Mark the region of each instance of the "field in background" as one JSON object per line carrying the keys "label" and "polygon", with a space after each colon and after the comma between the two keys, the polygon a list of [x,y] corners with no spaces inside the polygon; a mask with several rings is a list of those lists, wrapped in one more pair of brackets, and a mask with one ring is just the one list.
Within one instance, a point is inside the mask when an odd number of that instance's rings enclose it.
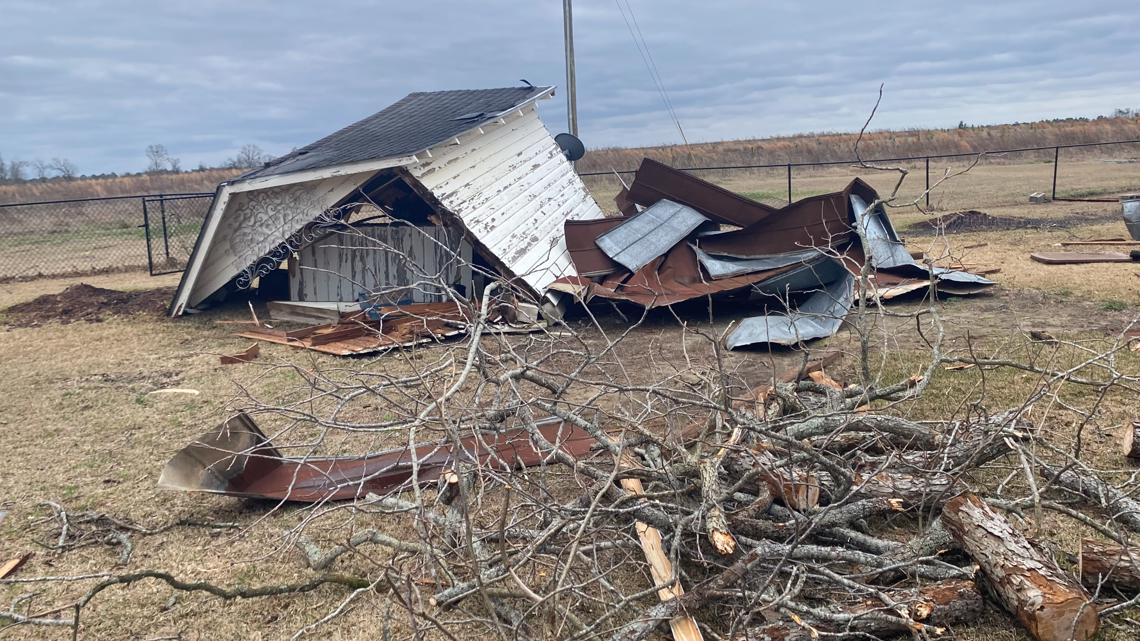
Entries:
{"label": "field in background", "polygon": [[[1093,120],[1073,119],[935,130],[870,131],[859,145],[862,158],[885,158],[964,153],[989,149],[1008,149],[1140,139],[1140,117],[1106,117]],[[582,172],[635,169],[642,157],[650,157],[675,167],[721,166],[727,165],[841,161],[853,158],[857,133],[810,133],[784,137],[634,148],[599,148],[591,150],[576,166]],[[1140,157],[1140,151],[1132,146],[1070,152],[1077,156]],[[1015,161],[1052,159],[1052,151],[1043,151]]]}
{"label": "field in background", "polygon": [[115,196],[172,193],[214,192],[218,183],[232,178],[247,170],[219,168],[176,173],[167,172],[96,178],[34,180],[17,183],[0,184],[0,204],[84,198],[99,198]]}

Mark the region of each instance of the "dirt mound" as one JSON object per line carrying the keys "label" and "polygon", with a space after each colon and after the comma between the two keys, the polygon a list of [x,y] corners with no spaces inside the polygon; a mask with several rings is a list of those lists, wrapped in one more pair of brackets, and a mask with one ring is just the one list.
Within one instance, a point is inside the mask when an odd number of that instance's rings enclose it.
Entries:
{"label": "dirt mound", "polygon": [[948,234],[987,231],[998,231],[1022,229],[1065,229],[1121,220],[1119,212],[1083,211],[1072,212],[1066,215],[1042,218],[1000,217],[976,210],[965,210],[944,215],[915,223],[904,230],[907,234],[921,236],[944,232]]}
{"label": "dirt mound", "polygon": [[111,316],[145,315],[160,316],[164,314],[173,293],[173,287],[134,291],[121,291],[101,288],[82,283],[69,286],[59,294],[46,294],[29,301],[5,309],[6,321],[10,326],[29,327],[54,322],[65,324],[79,321],[90,322],[100,322]]}
{"label": "dirt mound", "polygon": [[935,230],[943,230],[947,233],[954,233],[984,231],[995,231],[1026,228],[1035,224],[1034,220],[992,216],[985,212],[974,210],[968,210],[940,216],[926,221],[915,227],[923,226]]}

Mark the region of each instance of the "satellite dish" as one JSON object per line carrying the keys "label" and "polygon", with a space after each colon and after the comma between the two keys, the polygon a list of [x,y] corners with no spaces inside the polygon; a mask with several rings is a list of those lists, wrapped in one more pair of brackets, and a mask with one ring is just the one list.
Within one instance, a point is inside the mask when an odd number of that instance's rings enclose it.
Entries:
{"label": "satellite dish", "polygon": [[553,138],[562,150],[566,158],[572,162],[581,159],[585,153],[585,148],[583,143],[575,136],[569,133],[560,133]]}

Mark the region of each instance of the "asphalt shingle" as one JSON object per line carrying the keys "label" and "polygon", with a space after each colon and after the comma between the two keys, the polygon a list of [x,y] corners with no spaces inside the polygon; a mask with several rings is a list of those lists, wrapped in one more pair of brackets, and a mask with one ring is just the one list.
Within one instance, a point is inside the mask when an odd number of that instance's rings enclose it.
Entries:
{"label": "asphalt shingle", "polygon": [[242,175],[242,179],[279,175],[301,171],[409,155],[426,149],[491,120],[496,116],[546,91],[549,87],[525,87],[412,93],[379,112],[341,129],[317,141],[272,161],[267,166]]}

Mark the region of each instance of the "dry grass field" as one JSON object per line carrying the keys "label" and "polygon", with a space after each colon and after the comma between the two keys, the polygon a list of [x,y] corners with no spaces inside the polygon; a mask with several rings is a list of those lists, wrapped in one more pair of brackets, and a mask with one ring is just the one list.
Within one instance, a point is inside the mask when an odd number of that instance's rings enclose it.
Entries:
{"label": "dry grass field", "polygon": [[[436,345],[370,358],[347,360],[266,344],[258,361],[237,366],[220,366],[217,355],[241,351],[247,344],[226,321],[249,318],[243,303],[174,321],[157,316],[109,317],[102,322],[10,327],[0,332],[0,391],[3,395],[4,473],[0,475],[0,561],[31,550],[36,554],[14,577],[70,576],[162,568],[183,579],[249,587],[296,582],[313,576],[294,548],[284,545],[281,532],[311,518],[308,533],[324,545],[344,540],[350,530],[371,526],[396,535],[411,532],[412,519],[158,490],[155,484],[163,464],[180,448],[252,399],[268,403],[296,403],[308,391],[307,372],[353,377],[351,370],[399,375],[451,357],[461,362],[463,344]],[[951,254],[971,265],[1000,268],[994,293],[939,303],[954,354],[997,354],[1063,368],[1091,350],[1107,349],[1140,313],[1140,264],[1043,266],[1027,257],[1062,240],[1122,235],[1118,205],[1087,203],[1024,204],[1027,192],[1047,190],[1051,167],[1037,164],[982,166],[942,188],[931,203],[939,212],[973,209],[1030,222],[1022,229],[936,236],[907,231],[927,215],[902,209],[893,218],[912,249]],[[286,639],[330,613],[349,591],[329,585],[306,594],[226,601],[200,593],[177,592],[154,580],[109,589],[84,609],[80,640]],[[1115,430],[1136,416],[1137,398],[1118,389],[1101,398],[1095,389],[1067,386],[1030,416],[1053,443],[1068,444],[1089,408],[1091,426],[1083,431],[1085,460],[1100,468],[1131,474],[1115,450]],[[889,411],[914,419],[947,419],[981,407],[993,412],[1020,403],[1042,384],[1038,376],[1006,369],[975,368],[958,371],[939,370],[923,397],[894,405]],[[714,356],[706,340],[680,328],[671,314],[654,314],[615,347],[614,357],[636,383]],[[156,534],[132,534],[134,552],[127,567],[116,566],[121,549],[101,542],[64,553],[49,549],[60,529],[46,500],[72,511],[97,511],[150,528],[191,521],[216,525],[179,525]],[[407,621],[383,589],[366,593],[344,614],[305,638],[344,640],[411,638]],[[929,355],[912,318],[880,317],[875,324],[874,372],[887,379],[918,373]],[[135,272],[84,277],[0,283],[0,310],[81,281],[120,291],[170,287],[178,275],[150,278]],[[1062,184],[1090,193],[1113,194],[1140,189],[1140,165],[1086,161],[1065,165]],[[91,581],[0,584],[0,610],[19,598],[21,611],[53,616],[52,608],[81,596]],[[724,368],[742,380],[759,381],[797,358],[794,352],[741,351],[725,355]],[[709,177],[730,188],[776,203],[781,196],[783,175],[725,174]],[[955,634],[972,641],[1029,638],[1004,615],[995,611]],[[796,196],[838,190],[853,175],[848,168],[834,168],[796,176]],[[810,347],[841,350],[846,354],[830,373],[840,381],[857,377],[857,338],[848,330]],[[1059,551],[1074,551],[1082,532],[1070,522],[1048,514],[1039,529]],[[600,330],[579,317],[569,323],[584,340],[603,345],[602,330],[613,337],[625,327],[621,318],[611,313],[600,316]],[[335,572],[366,574],[393,553],[372,548],[338,560]],[[68,639],[70,628],[7,626],[0,620],[0,639]],[[710,325],[706,315],[689,310],[688,328],[716,335],[742,314],[724,308]],[[401,441],[401,434],[384,434],[361,441],[327,443],[326,447],[375,449]],[[1123,350],[1115,363],[1122,372],[1140,375],[1139,355]],[[1058,349],[1029,340],[1029,330],[1046,331],[1068,343]],[[1116,641],[1136,638],[1136,629],[1107,628],[1100,638]],[[603,206],[610,203],[615,185],[601,180],[593,185]],[[200,394],[150,395],[162,388],[190,388]],[[648,586],[647,575],[633,571],[619,580]],[[880,190],[886,190],[889,176],[864,174]],[[892,304],[892,311],[916,311],[922,302]],[[529,337],[513,337],[519,349],[537,348]],[[903,194],[914,197],[914,175]],[[382,405],[359,410],[383,415]]]}

